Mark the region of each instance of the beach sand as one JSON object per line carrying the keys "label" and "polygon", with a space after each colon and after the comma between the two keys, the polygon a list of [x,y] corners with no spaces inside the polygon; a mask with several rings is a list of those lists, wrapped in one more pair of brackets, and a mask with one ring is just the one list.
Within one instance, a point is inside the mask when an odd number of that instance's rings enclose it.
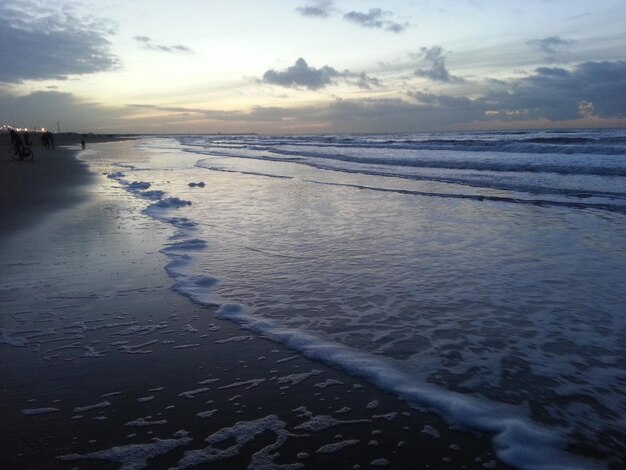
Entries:
{"label": "beach sand", "polygon": [[[163,270],[168,258],[159,252],[173,234],[172,228],[141,214],[142,203],[104,175],[112,171],[112,162],[137,158],[132,141],[89,144],[85,154],[76,143],[54,151],[36,150],[34,162],[1,160],[0,304],[1,446],[0,461],[2,469],[61,468],[167,468],[211,462],[211,468],[274,468],[271,464],[300,464],[305,468],[506,468],[494,455],[490,438],[452,429],[441,419],[385,393],[358,378],[310,360],[263,337],[215,317],[215,309],[196,305],[170,289],[172,281]],[[74,158],[74,154],[90,157],[91,169]]]}

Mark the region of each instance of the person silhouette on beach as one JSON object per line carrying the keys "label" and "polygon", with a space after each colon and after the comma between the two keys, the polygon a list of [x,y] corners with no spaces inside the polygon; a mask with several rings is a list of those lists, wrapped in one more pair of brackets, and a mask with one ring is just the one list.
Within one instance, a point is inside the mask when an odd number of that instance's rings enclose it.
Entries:
{"label": "person silhouette on beach", "polygon": [[24,141],[24,145],[29,146],[33,145],[32,144],[30,140],[30,136],[28,132],[29,131],[25,131],[23,135]]}
{"label": "person silhouette on beach", "polygon": [[85,149],[86,141],[85,133],[84,135],[83,133],[81,142],[82,148],[83,149]]}
{"label": "person silhouette on beach", "polygon": [[11,143],[14,147],[17,141],[21,141],[21,137],[19,135],[15,130],[11,129],[10,129],[9,133],[10,133]]}
{"label": "person silhouette on beach", "polygon": [[10,130],[11,142],[13,146],[13,154],[18,155],[20,160],[24,160],[24,144],[21,137],[18,132],[14,130]]}
{"label": "person silhouette on beach", "polygon": [[49,131],[47,131],[42,134],[41,141],[44,148],[48,150],[53,149],[54,149],[54,142],[52,133]]}

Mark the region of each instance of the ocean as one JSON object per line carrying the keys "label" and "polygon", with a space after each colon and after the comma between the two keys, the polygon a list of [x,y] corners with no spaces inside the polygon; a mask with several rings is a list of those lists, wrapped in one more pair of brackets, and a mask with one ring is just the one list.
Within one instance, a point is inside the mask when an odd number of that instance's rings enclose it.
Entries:
{"label": "ocean", "polygon": [[176,234],[163,249],[174,290],[200,304],[218,306],[218,316],[232,320],[308,356],[364,378],[420,408],[438,413],[454,426],[492,433],[498,456],[507,462],[525,468],[541,468],[547,461],[561,468],[587,467],[580,455],[614,464],[625,457],[626,427],[626,130],[545,130],[533,131],[350,135],[199,135],[143,137],[136,143],[144,158],[109,175],[140,199],[144,212],[176,228]]}

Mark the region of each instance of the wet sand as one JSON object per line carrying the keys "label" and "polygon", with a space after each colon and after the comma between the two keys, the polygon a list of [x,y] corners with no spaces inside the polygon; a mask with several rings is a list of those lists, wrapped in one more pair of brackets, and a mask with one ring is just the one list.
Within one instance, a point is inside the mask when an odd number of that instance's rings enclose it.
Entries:
{"label": "wet sand", "polygon": [[142,203],[122,190],[115,181],[106,178],[114,162],[136,158],[132,141],[90,145],[82,157],[90,159],[92,172],[71,156],[80,149],[49,152],[32,162],[3,161],[1,204],[3,222],[0,234],[0,373],[2,377],[0,462],[5,469],[44,468],[180,468],[211,463],[211,468],[386,468],[507,468],[495,458],[489,438],[452,429],[441,419],[380,390],[359,379],[310,360],[247,330],[214,317],[215,309],[199,306],[169,289],[172,281],[164,271],[167,256],[158,252],[173,234],[172,229],[141,214]]}
{"label": "wet sand", "polygon": [[[21,161],[11,156],[10,149],[10,139],[8,133],[0,133],[0,214],[2,222],[0,226],[0,238],[36,222],[56,210],[78,202],[84,197],[83,193],[92,182],[92,176],[84,164],[71,156],[80,148],[81,134],[55,134],[55,150],[47,150],[42,147],[37,135],[32,135],[34,159],[30,161]],[[87,148],[96,142],[113,141],[119,139],[114,136],[90,135],[87,140]]]}

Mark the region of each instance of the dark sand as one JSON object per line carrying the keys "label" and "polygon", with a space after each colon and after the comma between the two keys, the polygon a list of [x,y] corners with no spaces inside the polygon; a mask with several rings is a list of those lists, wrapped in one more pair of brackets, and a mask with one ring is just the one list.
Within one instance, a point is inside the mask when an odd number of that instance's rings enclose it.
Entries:
{"label": "dark sand", "polygon": [[[0,225],[0,238],[37,221],[59,208],[70,205],[84,198],[84,191],[93,180],[85,164],[69,156],[81,147],[81,134],[55,134],[55,150],[46,150],[40,145],[38,135],[32,133],[34,159],[30,161],[21,161],[11,156],[10,149],[10,139],[8,133],[0,133]],[[97,135],[90,135],[87,140],[87,147],[96,142],[116,140],[115,137]]]}
{"label": "dark sand", "polygon": [[[248,468],[254,460],[258,468],[280,468],[258,463],[300,464],[305,468],[345,469],[360,468],[507,468],[495,459],[489,438],[453,430],[438,417],[417,409],[359,379],[306,358],[238,326],[215,318],[214,309],[198,306],[169,289],[172,282],[163,269],[168,259],[158,251],[172,234],[172,229],[139,213],[142,204],[101,173],[111,172],[111,162],[134,158],[131,141],[87,146],[95,175],[71,156],[74,151],[37,152],[35,162],[2,161],[0,256],[0,375],[2,379],[0,402],[0,469],[104,468],[140,468],[143,461],[151,468],[175,468],[187,452],[210,446],[204,439],[223,429],[223,435],[214,436],[212,468]],[[237,445],[232,432],[255,420],[257,433]],[[342,442],[352,445],[331,453],[325,446]],[[78,454],[91,454],[91,459],[79,459]],[[321,424],[317,430],[306,424]]]}

